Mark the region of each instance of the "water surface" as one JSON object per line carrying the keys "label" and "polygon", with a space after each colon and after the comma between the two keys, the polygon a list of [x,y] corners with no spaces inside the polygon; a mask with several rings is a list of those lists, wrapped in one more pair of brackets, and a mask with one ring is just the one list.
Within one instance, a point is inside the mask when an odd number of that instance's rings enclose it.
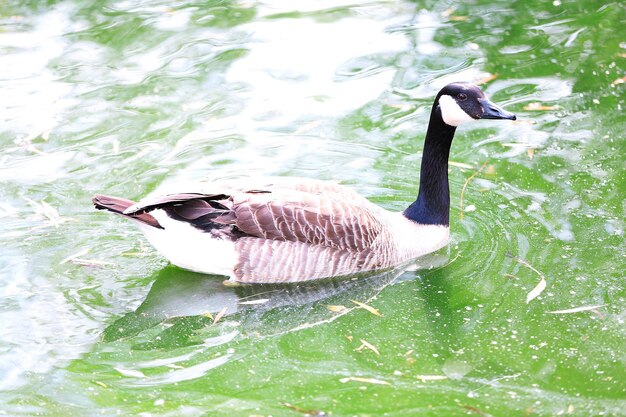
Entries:
{"label": "water surface", "polygon": [[[109,415],[197,416],[382,415],[394,416],[626,415],[625,341],[624,158],[626,43],[623,30],[626,13],[623,3],[511,1],[444,2],[242,1],[65,1],[10,1],[0,4],[0,412],[18,416]],[[190,273],[168,265],[126,221],[91,209],[90,196],[97,192],[136,198],[187,180],[253,175],[293,175],[341,181],[388,209],[401,210],[415,198],[423,136],[432,99],[440,87],[453,80],[478,81],[493,99],[518,115],[518,122],[481,122],[459,129],[451,153],[452,243],[423,262],[417,271],[391,272],[358,280],[291,287],[232,288],[221,285],[222,278]]]}

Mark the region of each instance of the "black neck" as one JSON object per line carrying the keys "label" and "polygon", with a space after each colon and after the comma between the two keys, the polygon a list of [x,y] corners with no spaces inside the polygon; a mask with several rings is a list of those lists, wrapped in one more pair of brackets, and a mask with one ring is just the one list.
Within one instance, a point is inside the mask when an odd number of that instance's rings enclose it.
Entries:
{"label": "black neck", "polygon": [[450,148],[456,127],[444,124],[439,106],[435,105],[432,110],[424,144],[421,168],[419,192],[417,200],[406,209],[403,214],[408,218],[420,224],[449,225],[450,197],[448,179],[448,160]]}

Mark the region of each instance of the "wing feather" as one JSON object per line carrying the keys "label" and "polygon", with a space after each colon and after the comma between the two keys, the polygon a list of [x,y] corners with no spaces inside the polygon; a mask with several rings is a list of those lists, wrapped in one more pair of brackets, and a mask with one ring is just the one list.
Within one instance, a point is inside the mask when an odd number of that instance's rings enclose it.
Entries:
{"label": "wing feather", "polygon": [[171,217],[207,231],[219,230],[221,235],[235,239],[245,236],[272,240],[298,242],[351,251],[363,251],[371,248],[384,227],[380,220],[381,209],[347,188],[334,183],[312,180],[276,178],[257,182],[251,187],[225,182],[215,184],[214,191],[171,194],[144,200],[126,209],[127,214],[147,212],[161,208]]}
{"label": "wing feather", "polygon": [[380,209],[370,203],[354,205],[347,201],[337,200],[321,195],[312,195],[300,192],[292,192],[287,201],[283,198],[267,199],[272,196],[267,194],[260,199],[256,194],[234,205],[237,228],[246,234],[273,240],[294,241],[331,247],[344,250],[361,251],[371,247],[384,227],[377,215]]}

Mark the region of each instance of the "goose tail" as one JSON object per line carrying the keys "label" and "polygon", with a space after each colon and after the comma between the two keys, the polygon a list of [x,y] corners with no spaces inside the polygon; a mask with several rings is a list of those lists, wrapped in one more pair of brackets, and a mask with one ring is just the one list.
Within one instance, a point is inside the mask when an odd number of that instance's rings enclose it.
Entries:
{"label": "goose tail", "polygon": [[140,222],[158,229],[163,229],[163,228],[156,219],[148,213],[142,213],[124,214],[124,211],[136,203],[134,201],[122,198],[97,194],[91,199],[96,209],[109,211]]}

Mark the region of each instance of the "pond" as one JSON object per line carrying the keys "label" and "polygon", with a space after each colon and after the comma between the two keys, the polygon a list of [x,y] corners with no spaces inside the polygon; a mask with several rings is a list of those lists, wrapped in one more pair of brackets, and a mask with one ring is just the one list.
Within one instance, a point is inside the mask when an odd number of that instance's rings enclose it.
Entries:
{"label": "pond", "polygon": [[[623,2],[566,1],[300,1],[7,1],[0,6],[0,414],[13,416],[122,415],[163,416],[511,416],[626,416],[625,204],[626,8]],[[90,197],[97,192],[134,199],[179,182],[240,176],[289,175],[340,181],[388,210],[402,210],[415,199],[425,129],[432,100],[441,85],[458,80],[478,82],[495,101],[519,116],[517,121],[480,122],[459,128],[450,154],[451,244],[421,261],[416,271],[394,271],[354,280],[279,287],[228,287],[222,277],[194,274],[169,265],[126,220],[93,210]]]}

